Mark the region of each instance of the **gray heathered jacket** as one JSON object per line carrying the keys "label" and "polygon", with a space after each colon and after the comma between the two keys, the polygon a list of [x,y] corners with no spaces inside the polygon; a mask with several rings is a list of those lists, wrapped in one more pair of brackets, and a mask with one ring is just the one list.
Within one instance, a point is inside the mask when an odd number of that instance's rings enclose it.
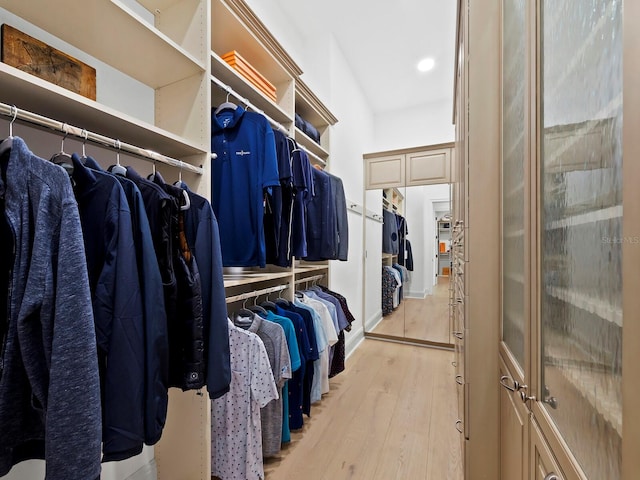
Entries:
{"label": "gray heathered jacket", "polygon": [[[14,137],[7,168],[6,183],[0,177],[0,195],[5,197],[5,214],[14,235],[15,254],[11,280],[8,318],[0,313],[0,322],[9,321],[6,338],[1,339],[0,378],[0,476],[6,474],[14,464],[29,458],[44,458],[46,462],[46,480],[92,480],[100,477],[101,408],[94,325],[81,226],[76,203],[67,173],[62,168],[33,155],[20,138]],[[0,161],[7,161],[5,155],[0,155]]]}

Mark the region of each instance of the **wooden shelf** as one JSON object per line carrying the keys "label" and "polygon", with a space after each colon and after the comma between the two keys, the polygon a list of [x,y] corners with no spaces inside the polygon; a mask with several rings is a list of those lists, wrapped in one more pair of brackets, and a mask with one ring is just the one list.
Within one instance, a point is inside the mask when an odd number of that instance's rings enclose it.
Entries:
{"label": "wooden shelf", "polygon": [[171,84],[205,71],[205,64],[118,0],[87,0],[80,5],[74,0],[59,0],[53,8],[44,8],[40,2],[17,0],[3,1],[3,7],[36,26],[139,81],[155,89]]}
{"label": "wooden shelf", "polygon": [[306,265],[297,266],[295,267],[294,272],[297,276],[297,274],[317,272],[326,270],[330,269],[328,264],[316,265],[308,265],[304,264]]}
{"label": "wooden shelf", "polygon": [[179,158],[206,153],[210,150],[207,145],[199,145],[155,126],[146,123],[106,106],[2,63],[0,63],[0,101],[58,120],[83,128],[172,157]]}
{"label": "wooden shelf", "polygon": [[546,291],[547,294],[559,300],[586,311],[617,325],[622,327],[622,308],[611,304],[587,294],[585,294],[564,288],[547,286]]}
{"label": "wooden shelf", "polygon": [[294,137],[297,143],[303,146],[308,152],[313,154],[320,159],[324,161],[329,157],[329,153],[323,147],[317,143],[296,126],[294,129]]}
{"label": "wooden shelf", "polygon": [[545,225],[545,229],[546,231],[564,228],[568,228],[613,219],[622,218],[623,208],[620,204],[615,206],[598,209],[574,215],[558,220],[553,221]]}
{"label": "wooden shelf", "polygon": [[[211,63],[212,75],[230,87],[239,94],[243,96],[259,109],[262,110],[274,120],[280,123],[287,129],[293,121],[293,115],[287,112],[263,93],[256,88],[223,60],[215,52],[211,52]],[[225,98],[225,93],[217,85],[212,84],[212,98]]]}
{"label": "wooden shelf", "polygon": [[303,81],[300,78],[296,79],[295,98],[295,104],[296,112],[300,114],[305,120],[309,122],[322,133],[325,128],[330,125],[334,125],[338,120]]}
{"label": "wooden shelf", "polygon": [[291,82],[294,77],[299,75],[303,72],[268,32],[262,23],[243,2],[232,0],[212,0],[211,11],[212,23],[211,50],[220,57],[230,51],[235,50],[279,90]]}
{"label": "wooden shelf", "polygon": [[275,280],[287,278],[291,276],[291,271],[286,272],[256,273],[242,273],[224,274],[224,284],[225,288],[234,287]]}

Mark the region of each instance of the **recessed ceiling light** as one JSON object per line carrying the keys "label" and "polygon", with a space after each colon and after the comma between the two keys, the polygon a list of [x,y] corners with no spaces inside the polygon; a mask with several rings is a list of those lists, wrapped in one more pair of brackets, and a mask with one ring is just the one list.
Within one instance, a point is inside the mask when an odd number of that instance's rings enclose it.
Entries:
{"label": "recessed ceiling light", "polygon": [[422,72],[426,72],[429,71],[434,68],[435,64],[435,62],[433,58],[425,58],[421,60],[420,60],[417,65],[417,69]]}

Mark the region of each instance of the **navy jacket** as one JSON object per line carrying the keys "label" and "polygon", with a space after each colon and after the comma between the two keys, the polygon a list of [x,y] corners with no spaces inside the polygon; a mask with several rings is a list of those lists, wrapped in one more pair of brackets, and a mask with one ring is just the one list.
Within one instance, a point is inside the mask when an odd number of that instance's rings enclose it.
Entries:
{"label": "navy jacket", "polygon": [[307,207],[307,226],[306,230],[307,242],[307,256],[304,258],[309,261],[316,261],[336,258],[338,244],[338,236],[336,218],[336,212],[330,178],[328,174],[313,167],[312,172],[314,188],[314,193]]}
{"label": "navy jacket", "polygon": [[[168,345],[167,322],[164,304],[162,280],[153,244],[149,223],[140,191],[132,181],[120,175],[114,176],[120,183],[125,193],[131,213],[134,243],[143,305],[145,344],[145,373],[144,414],[145,444],[153,445],[160,439],[166,420],[168,400]],[[103,170],[93,158],[89,157],[84,160],[86,166],[98,172]]]}
{"label": "navy jacket", "polygon": [[[18,461],[43,457],[46,461],[46,476],[47,480],[98,479],[100,475],[101,427],[100,391],[93,317],[80,220],[68,175],[62,168],[35,156],[20,138],[14,136],[10,155],[0,155],[0,162],[4,174],[0,180],[0,196],[5,202],[4,214],[13,238],[9,242],[2,238],[2,253],[13,253],[10,281],[8,317],[0,316],[0,321],[9,323],[0,342],[0,476],[5,475]],[[15,250],[3,250],[12,242]]]}
{"label": "navy jacket", "polygon": [[82,225],[95,322],[102,390],[104,461],[122,460],[141,453],[144,438],[144,392],[145,378],[143,309],[129,206],[120,183],[112,176],[93,171],[82,164],[76,156],[72,177]]}
{"label": "navy jacket", "polygon": [[349,234],[348,218],[345,194],[342,180],[338,177],[327,173],[330,179],[335,212],[335,227],[337,234],[337,247],[335,257],[331,258],[343,261],[348,261]]}
{"label": "navy jacket", "polygon": [[218,225],[210,203],[204,198],[190,191],[185,183],[180,186],[187,191],[190,199],[191,207],[185,212],[184,224],[187,241],[198,263],[200,274],[206,347],[206,359],[207,363],[206,376],[207,389],[211,399],[218,398],[228,392],[231,380],[229,336],[228,335],[227,313]]}

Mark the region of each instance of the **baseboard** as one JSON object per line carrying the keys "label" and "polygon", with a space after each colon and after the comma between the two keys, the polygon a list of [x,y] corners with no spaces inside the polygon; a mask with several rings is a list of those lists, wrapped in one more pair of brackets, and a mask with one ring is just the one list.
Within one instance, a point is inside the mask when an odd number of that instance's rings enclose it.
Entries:
{"label": "baseboard", "polygon": [[359,330],[348,332],[346,335],[345,347],[346,355],[347,360],[351,355],[360,345],[364,340],[364,331],[361,327]]}
{"label": "baseboard", "polygon": [[156,463],[154,458],[151,462],[143,466],[130,476],[125,479],[127,480],[155,480],[157,477],[157,468]]}
{"label": "baseboard", "polygon": [[428,293],[429,293],[427,289],[420,291],[412,291],[410,290],[405,293],[405,298],[423,299],[427,297]]}
{"label": "baseboard", "polygon": [[366,320],[365,325],[365,331],[369,332],[374,330],[377,325],[381,322],[383,317],[381,309],[376,312],[370,318]]}

